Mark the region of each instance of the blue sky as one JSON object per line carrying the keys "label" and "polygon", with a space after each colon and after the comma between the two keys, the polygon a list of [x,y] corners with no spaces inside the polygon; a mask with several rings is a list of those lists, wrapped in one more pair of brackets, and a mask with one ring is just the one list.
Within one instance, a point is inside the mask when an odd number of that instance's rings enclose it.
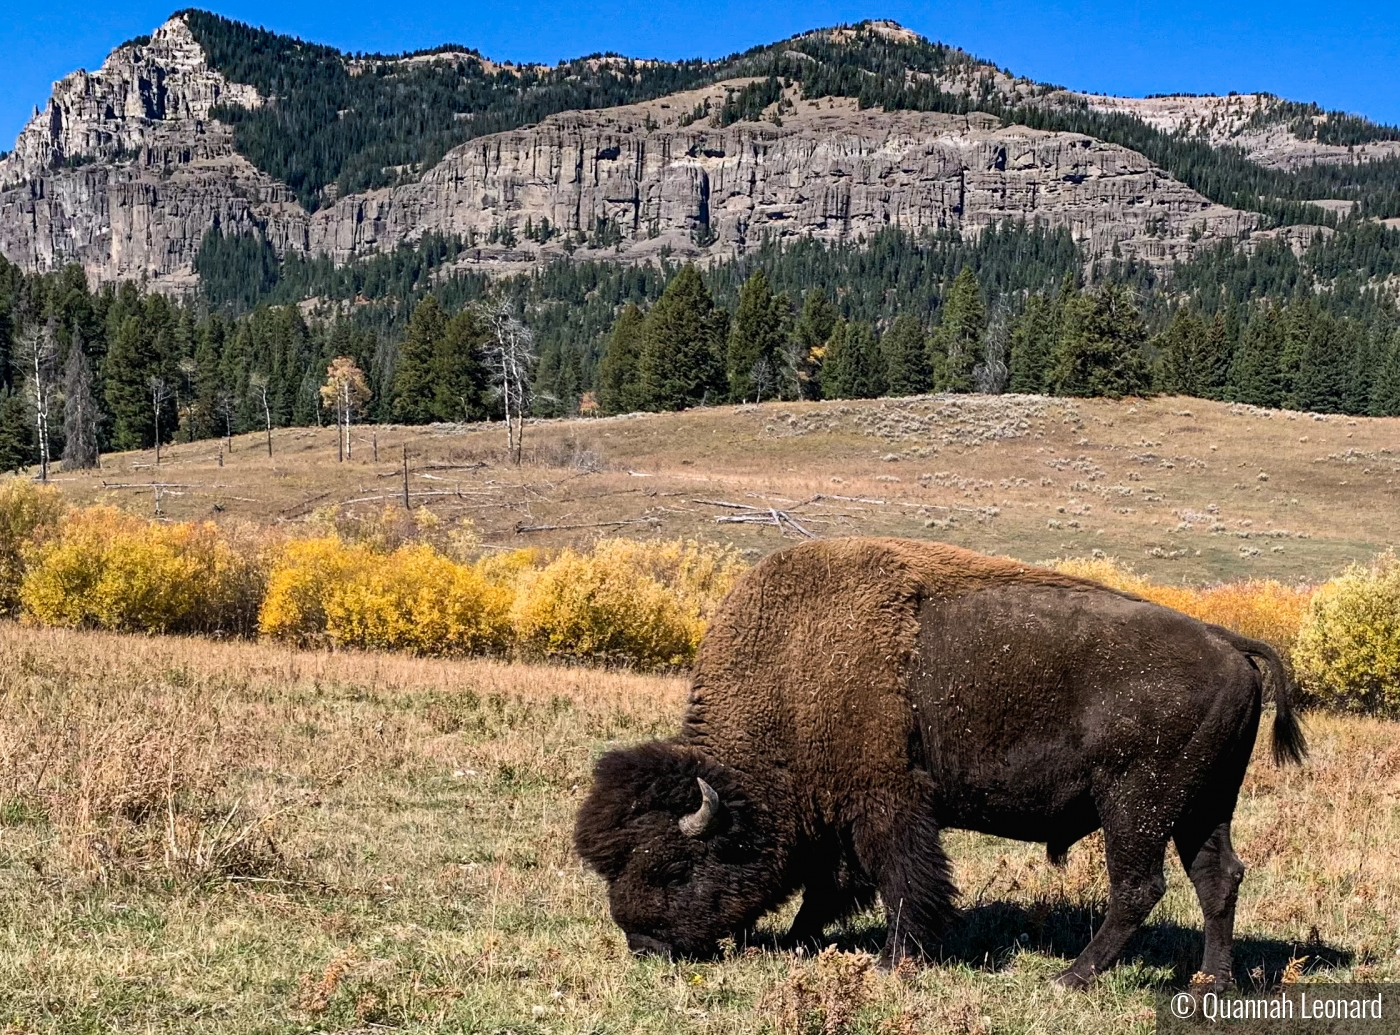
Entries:
{"label": "blue sky", "polygon": [[[725,0],[700,3],[671,0],[548,0],[420,4],[366,0],[228,0],[211,6],[223,15],[351,50],[402,51],[455,42],[475,47],[494,59],[549,62],[604,49],[642,57],[716,57],[814,27],[869,18],[891,18],[931,38],[955,44],[1023,75],[1083,90],[1129,95],[1171,92],[1267,91],[1400,124],[1400,2],[1339,0],[1328,3],[1254,0],[1169,2],[1074,0],[1034,3],[1006,0],[923,3],[906,0],[818,0],[802,4]],[[0,21],[0,149],[8,149],[35,105],[46,103],[52,81],[79,67],[96,69],[108,51],[127,38],[147,33],[172,12],[179,0],[128,0],[99,4],[86,0],[54,0],[41,4],[16,1]]]}

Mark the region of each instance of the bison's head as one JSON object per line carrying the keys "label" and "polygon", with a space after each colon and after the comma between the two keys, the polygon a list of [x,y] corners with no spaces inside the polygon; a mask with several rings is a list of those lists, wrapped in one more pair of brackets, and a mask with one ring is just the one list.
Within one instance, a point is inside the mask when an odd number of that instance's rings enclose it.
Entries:
{"label": "bison's head", "polygon": [[633,951],[702,958],[715,955],[724,936],[739,935],[781,896],[780,865],[770,823],[762,809],[743,792],[735,773],[694,750],[663,741],[611,752],[598,760],[593,788],[579,811],[574,842],[581,857],[608,882],[611,912]]}

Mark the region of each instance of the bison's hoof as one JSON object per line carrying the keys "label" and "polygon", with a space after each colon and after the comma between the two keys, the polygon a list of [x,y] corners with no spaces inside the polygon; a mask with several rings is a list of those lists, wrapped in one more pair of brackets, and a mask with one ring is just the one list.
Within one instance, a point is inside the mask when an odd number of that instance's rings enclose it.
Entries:
{"label": "bison's hoof", "polygon": [[1081,990],[1087,987],[1093,980],[1092,975],[1084,975],[1073,968],[1069,968],[1055,977],[1056,982],[1064,987],[1075,990]]}

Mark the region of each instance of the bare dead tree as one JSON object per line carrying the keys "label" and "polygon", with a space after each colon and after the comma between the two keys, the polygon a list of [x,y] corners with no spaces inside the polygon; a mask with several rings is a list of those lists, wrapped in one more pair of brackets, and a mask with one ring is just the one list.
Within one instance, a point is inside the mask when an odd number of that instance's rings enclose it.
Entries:
{"label": "bare dead tree", "polygon": [[64,371],[64,446],[62,456],[64,470],[91,469],[100,465],[97,435],[99,412],[92,388],[91,366],[86,355],[81,338],[74,330]]}
{"label": "bare dead tree", "polygon": [[1006,307],[998,302],[992,310],[984,336],[984,359],[974,367],[973,376],[977,391],[986,394],[1003,394],[1009,383],[1010,320]]}
{"label": "bare dead tree", "polygon": [[197,361],[192,357],[184,357],[179,360],[177,366],[184,384],[184,393],[183,398],[177,388],[176,393],[176,409],[179,425],[185,432],[185,441],[194,441],[195,434],[197,393],[195,383],[199,369]]}
{"label": "bare dead tree", "polygon": [[750,372],[750,379],[756,390],[756,402],[761,403],[764,395],[776,385],[776,376],[771,362],[765,357],[760,357],[753,365]]}
{"label": "bare dead tree", "polygon": [[249,377],[249,387],[250,393],[260,400],[265,416],[266,438],[267,453],[270,458],[273,454],[272,445],[270,407],[268,398],[269,380],[267,374],[255,373]]}
{"label": "bare dead tree", "polygon": [[236,398],[234,392],[226,388],[220,388],[216,395],[216,407],[225,424],[226,451],[232,453],[232,432]]}
{"label": "bare dead tree", "polygon": [[43,327],[31,326],[24,331],[19,342],[19,352],[25,370],[26,390],[33,413],[38,443],[41,480],[46,482],[51,458],[49,433],[51,414],[58,394],[57,373],[57,359],[58,349],[56,321],[51,318]]}
{"label": "bare dead tree", "polygon": [[491,372],[494,387],[504,406],[508,440],[508,454],[517,466],[521,461],[524,416],[529,403],[531,373],[536,357],[533,331],[513,315],[509,301],[501,299],[487,306],[485,312],[493,333],[486,350],[487,365]]}
{"label": "bare dead tree", "polygon": [[805,397],[806,385],[810,375],[808,350],[802,341],[794,336],[790,336],[783,344],[780,354],[780,378],[782,386],[792,400],[801,400]]}
{"label": "bare dead tree", "polygon": [[171,399],[172,391],[167,381],[159,375],[152,375],[148,380],[149,395],[153,408],[155,440],[155,466],[159,467],[161,459],[161,436],[160,415],[162,407]]}

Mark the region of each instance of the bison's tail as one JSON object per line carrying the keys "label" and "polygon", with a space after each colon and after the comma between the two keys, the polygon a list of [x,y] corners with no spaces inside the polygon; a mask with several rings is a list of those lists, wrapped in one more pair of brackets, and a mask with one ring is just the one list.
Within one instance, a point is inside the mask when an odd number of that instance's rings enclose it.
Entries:
{"label": "bison's tail", "polygon": [[1307,753],[1306,741],[1298,715],[1294,707],[1295,686],[1277,652],[1268,644],[1242,636],[1222,627],[1216,627],[1267,681],[1273,692],[1275,711],[1272,740],[1272,753],[1276,764],[1294,763],[1299,765]]}

